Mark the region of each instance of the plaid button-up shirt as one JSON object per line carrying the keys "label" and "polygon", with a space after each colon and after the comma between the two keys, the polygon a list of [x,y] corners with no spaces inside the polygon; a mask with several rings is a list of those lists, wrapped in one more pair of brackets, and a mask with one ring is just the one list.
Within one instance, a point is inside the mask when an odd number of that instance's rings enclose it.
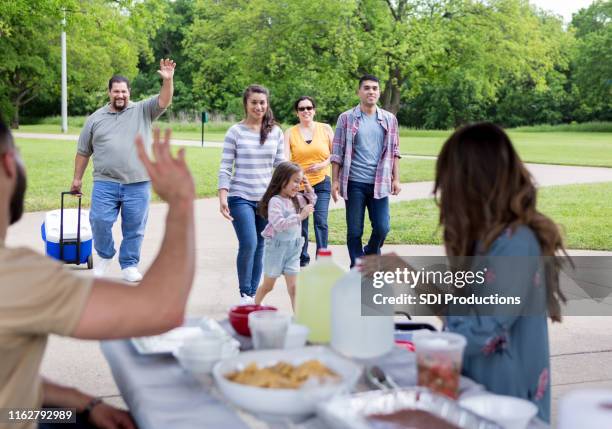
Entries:
{"label": "plaid button-up shirt", "polygon": [[[350,169],[353,155],[355,138],[359,129],[362,112],[359,105],[343,113],[339,116],[336,127],[332,150],[331,162],[340,166],[338,179],[340,183],[340,194],[344,199],[348,199],[347,189]],[[383,150],[376,170],[374,188],[374,198],[378,199],[386,197],[391,194],[393,166],[396,158],[400,158],[399,146],[398,123],[394,114],[377,107],[376,110],[377,120],[384,130]]]}

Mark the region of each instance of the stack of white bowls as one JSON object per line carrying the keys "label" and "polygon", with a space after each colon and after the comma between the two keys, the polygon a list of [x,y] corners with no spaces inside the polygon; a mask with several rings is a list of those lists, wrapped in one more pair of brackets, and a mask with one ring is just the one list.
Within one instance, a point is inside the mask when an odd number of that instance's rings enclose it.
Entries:
{"label": "stack of white bowls", "polygon": [[239,354],[238,344],[230,338],[222,335],[216,332],[205,332],[201,335],[187,339],[184,343],[173,352],[174,355],[184,369],[197,375],[201,375],[210,374],[215,363],[223,359],[233,357]]}

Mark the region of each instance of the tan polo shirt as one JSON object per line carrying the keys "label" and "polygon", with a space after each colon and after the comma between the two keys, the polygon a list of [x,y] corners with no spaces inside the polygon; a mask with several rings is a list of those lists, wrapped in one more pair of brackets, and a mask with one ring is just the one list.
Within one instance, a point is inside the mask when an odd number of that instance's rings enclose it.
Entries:
{"label": "tan polo shirt", "polygon": [[[76,276],[64,269],[63,264],[24,248],[7,248],[0,240],[0,408],[26,407],[35,408],[42,406],[42,390],[39,370],[49,333],[67,336],[73,332],[80,318],[91,288],[92,280]],[[35,424],[0,424],[0,429],[35,428]]]}

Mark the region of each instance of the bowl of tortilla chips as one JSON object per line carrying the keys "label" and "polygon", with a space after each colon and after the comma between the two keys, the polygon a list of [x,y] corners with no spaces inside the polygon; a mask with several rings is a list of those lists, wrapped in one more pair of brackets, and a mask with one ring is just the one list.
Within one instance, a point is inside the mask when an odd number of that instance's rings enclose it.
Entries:
{"label": "bowl of tortilla chips", "polygon": [[213,376],[219,389],[227,399],[235,405],[266,420],[282,420],[289,419],[293,421],[303,420],[315,413],[317,404],[341,393],[348,393],[353,389],[362,372],[362,367],[326,348],[319,346],[279,350],[262,350],[242,353],[238,356],[218,362],[213,370]]}

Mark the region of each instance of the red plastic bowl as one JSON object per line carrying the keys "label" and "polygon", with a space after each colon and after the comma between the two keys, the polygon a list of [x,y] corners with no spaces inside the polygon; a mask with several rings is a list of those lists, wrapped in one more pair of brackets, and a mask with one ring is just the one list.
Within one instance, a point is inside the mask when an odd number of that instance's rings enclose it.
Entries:
{"label": "red plastic bowl", "polygon": [[231,325],[238,334],[251,337],[251,333],[248,324],[248,314],[254,311],[263,310],[272,310],[276,312],[277,308],[272,306],[252,305],[241,305],[232,307],[229,312],[229,320]]}

